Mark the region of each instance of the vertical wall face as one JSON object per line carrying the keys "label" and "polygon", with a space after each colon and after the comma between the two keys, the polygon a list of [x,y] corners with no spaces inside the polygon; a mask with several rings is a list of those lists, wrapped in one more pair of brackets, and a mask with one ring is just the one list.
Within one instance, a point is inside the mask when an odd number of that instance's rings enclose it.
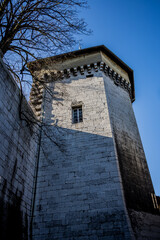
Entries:
{"label": "vertical wall face", "polygon": [[145,211],[149,212],[153,212],[153,203],[151,197],[151,193],[154,193],[154,191],[143,149],[139,134],[138,129],[132,107],[130,98],[128,92],[123,89],[119,86],[116,86],[112,80],[108,77],[104,76],[104,78],[106,93],[109,109],[109,111],[113,133],[115,139],[117,151],[121,174],[123,182],[123,185],[127,207],[132,209]]}
{"label": "vertical wall face", "polygon": [[[28,239],[28,231],[30,222],[31,204],[33,185],[33,180],[35,169],[35,154],[36,146],[35,137],[33,133],[33,129],[28,128],[25,122],[19,119],[19,102],[20,98],[19,95],[20,91],[16,84],[5,68],[1,60],[0,61],[0,239],[7,240],[14,239],[19,240]],[[25,111],[31,110],[27,102],[24,102]]]}
{"label": "vertical wall face", "polygon": [[[109,60],[106,64],[112,64],[109,68],[101,62],[101,54],[95,54],[96,64],[87,65],[88,77],[84,76],[84,67],[75,68],[73,76],[63,80],[50,83],[49,87],[51,95],[47,93],[42,104],[44,125],[43,125],[39,159],[39,168],[35,169],[37,146],[37,137],[38,129],[30,128],[19,117],[19,89],[0,61],[0,186],[0,239],[7,240],[14,239],[19,240],[28,239],[34,184],[34,172],[38,169],[37,190],[33,226],[33,240],[46,239],[70,240],[101,239],[132,239],[132,232],[125,205],[125,198],[136,239],[140,240],[152,239],[159,240],[159,217],[146,212],[152,212],[153,206],[150,195],[154,192],[131,104],[129,95],[130,91],[128,75],[123,71],[119,71],[119,67]],[[72,117],[72,107],[81,106],[83,113],[83,122],[73,124]],[[35,93],[33,88],[33,106],[41,115],[41,109],[43,86],[38,86],[39,98],[34,99]],[[27,102],[23,100],[23,110],[30,113],[31,119],[33,114]],[[79,63],[91,61],[93,56],[82,56]],[[124,87],[127,81],[127,91],[123,89],[119,85]],[[68,64],[72,68],[72,60]],[[102,56],[104,62],[107,56]],[[66,75],[71,70],[67,68]],[[115,71],[121,74],[120,78]],[[77,74],[77,68],[81,74]],[[74,61],[78,65],[78,60]]]}
{"label": "vertical wall face", "polygon": [[154,191],[143,149],[136,122],[132,107],[130,98],[128,92],[119,86],[115,85],[112,79],[104,75],[104,81],[106,94],[108,105],[110,120],[116,145],[116,147],[122,180],[123,187],[126,204],[131,222],[132,228],[134,233],[135,239],[140,240],[144,240],[148,239],[152,240],[156,240],[160,239],[160,218],[158,215],[158,209],[156,215],[150,213],[155,213],[155,211],[151,197],[151,193],[154,193]]}
{"label": "vertical wall face", "polygon": [[[121,188],[121,180],[118,167],[114,143],[111,128],[105,91],[103,78],[101,73],[97,73],[95,77],[88,78],[79,76],[54,83],[50,88],[54,95],[54,100],[47,94],[44,109],[44,122],[48,124],[43,130],[37,185],[36,204],[36,208],[34,213],[33,236],[33,240],[46,239],[78,239],[131,239],[130,231]],[[82,105],[83,117],[83,122],[75,124],[72,123],[72,106],[77,106]]]}

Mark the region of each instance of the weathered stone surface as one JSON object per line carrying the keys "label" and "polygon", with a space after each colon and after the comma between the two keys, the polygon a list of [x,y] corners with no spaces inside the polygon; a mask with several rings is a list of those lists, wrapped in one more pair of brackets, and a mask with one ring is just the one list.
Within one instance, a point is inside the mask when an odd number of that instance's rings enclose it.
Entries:
{"label": "weathered stone surface", "polygon": [[[15,239],[18,240],[28,239],[30,224],[31,208],[33,193],[33,185],[36,157],[35,159],[36,146],[35,137],[33,133],[33,129],[28,127],[25,122],[20,120],[19,115],[20,92],[18,86],[5,68],[3,63],[0,59],[0,239],[5,240]],[[31,109],[27,102],[23,98],[23,110],[26,112],[32,113]]]}
{"label": "weathered stone surface", "polygon": [[[43,131],[38,176],[36,203],[36,208],[34,215],[33,239],[38,239],[42,237],[45,239],[108,239],[132,239],[132,233],[129,220],[125,206],[122,189],[121,180],[113,136],[110,121],[102,72],[95,77],[82,79],[78,75],[76,79],[72,78],[59,81],[50,84],[50,88],[54,90],[57,99],[61,99],[61,101],[54,99],[48,93],[44,107],[44,122],[50,125]],[[72,123],[72,104],[81,103],[83,111],[83,122],[75,124]],[[46,130],[49,134],[49,138],[45,134]]]}
{"label": "weathered stone surface", "polygon": [[[72,66],[72,60],[61,65],[55,65],[63,71],[62,67],[71,67],[66,71],[64,70],[63,79],[52,81],[52,77],[50,77],[51,82],[49,87],[53,93],[53,97],[46,95],[47,100],[44,104],[44,121],[49,126],[43,130],[37,190],[33,238],[37,240],[40,236],[44,239],[116,239],[156,239],[159,234],[159,227],[157,227],[160,218],[154,208],[151,196],[154,192],[142,145],[139,134],[131,103],[134,99],[131,97],[130,84],[129,79],[127,74],[123,72],[119,66],[112,64],[114,71],[111,67],[111,62],[102,54],[104,62],[91,64],[91,59],[92,55],[85,59],[86,66],[82,64],[82,58],[80,58],[81,67],[78,67],[78,59],[74,60]],[[145,228],[149,225],[143,220],[144,224],[140,232],[133,224],[135,218],[140,225],[138,210],[140,215],[142,211],[153,220],[153,226],[147,232]],[[83,122],[73,124],[72,117],[72,106],[81,105],[83,113]],[[37,76],[42,77],[46,70],[43,67],[42,71],[37,71]],[[48,69],[54,70],[53,62]],[[153,238],[148,232],[154,230]],[[118,74],[124,74],[127,81]],[[49,133],[49,138],[46,136],[45,132]],[[42,226],[42,234],[39,232]],[[109,67],[105,64],[110,63]],[[133,215],[131,212],[138,213]],[[98,53],[95,58],[98,59]]]}
{"label": "weathered stone surface", "polygon": [[127,207],[140,211],[154,212],[154,208],[152,200],[151,195],[154,191],[143,149],[135,118],[128,93],[119,87],[115,87],[113,83],[108,77],[104,76],[105,87],[110,116],[111,124],[116,145],[116,149],[118,157],[123,184],[124,191]]}
{"label": "weathered stone surface", "polygon": [[[32,240],[129,240],[134,239],[141,240],[160,240],[160,219],[159,212],[155,210],[151,196],[154,192],[142,145],[131,104],[134,99],[134,91],[133,72],[122,62],[108,50],[103,53],[104,45],[100,48],[92,48],[86,55],[78,53],[77,58],[69,53],[69,61],[66,61],[66,57],[55,64],[55,59],[47,59],[48,65],[39,70],[39,63],[36,74],[40,79],[40,83],[35,79],[30,99],[35,112],[43,124],[39,135],[39,128],[34,135],[36,128],[29,126],[19,118],[19,89],[0,60],[0,142],[1,146],[0,153],[0,239],[7,240],[14,239],[19,240],[28,239],[31,218],[34,203]],[[72,107],[81,105],[83,114],[83,122],[73,124],[72,113]],[[34,115],[28,103],[23,98],[23,111],[32,119]],[[48,91],[44,91],[43,77],[47,84]],[[58,71],[59,77],[55,78],[55,70]],[[30,70],[34,70],[36,62]],[[105,55],[108,51],[110,57]]]}
{"label": "weathered stone surface", "polygon": [[144,240],[148,239],[155,240],[159,240],[160,238],[160,216],[158,215],[148,213],[140,211],[129,210],[132,227],[134,231],[135,236],[137,240]]}

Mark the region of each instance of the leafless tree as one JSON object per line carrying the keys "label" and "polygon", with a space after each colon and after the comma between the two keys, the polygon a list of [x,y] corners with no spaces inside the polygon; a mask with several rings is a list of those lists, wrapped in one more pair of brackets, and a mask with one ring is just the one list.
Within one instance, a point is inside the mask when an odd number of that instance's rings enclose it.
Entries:
{"label": "leafless tree", "polygon": [[[7,67],[19,84],[21,91],[21,100],[23,97],[22,91],[24,93],[29,92],[33,80],[29,77],[30,73],[27,68],[27,62],[40,58],[57,54],[71,47],[76,44],[75,35],[79,33],[88,34],[89,32],[86,27],[86,24],[83,19],[78,18],[78,11],[79,9],[87,6],[86,0],[0,0],[0,49],[4,60]],[[22,101],[20,102],[20,113],[21,111]],[[47,86],[46,85],[43,81],[43,86]]]}
{"label": "leafless tree", "polygon": [[76,43],[75,36],[76,33],[88,33],[84,20],[78,18],[78,10],[83,7],[86,7],[86,0],[0,0],[0,48],[5,59],[4,59],[10,71],[18,77],[20,70],[24,71],[27,62],[38,58],[56,54],[65,50],[66,48],[71,47]]}
{"label": "leafless tree", "polygon": [[[78,10],[87,6],[86,0],[0,0],[0,49],[2,53],[2,56],[7,67],[19,84],[20,90],[19,113],[20,119],[25,120],[27,125],[32,129],[34,124],[41,128],[43,127],[42,131],[47,135],[49,125],[43,124],[42,117],[36,118],[30,111],[28,112],[25,107],[26,101],[23,93],[27,90],[29,91],[32,85],[32,77],[27,68],[27,62],[40,58],[57,54],[76,45],[75,34],[87,34],[91,32],[87,30],[86,24],[83,19],[78,18]],[[34,91],[37,93],[33,102],[37,105],[37,96],[42,95],[42,91],[48,91],[51,96],[53,92],[48,87],[48,80],[43,79],[43,82],[39,79],[34,80]],[[53,140],[56,144],[54,133],[53,136]],[[37,134],[37,129],[34,133]]]}
{"label": "leafless tree", "polygon": [[[41,142],[41,138],[42,134],[56,145],[63,151],[62,143],[59,143],[58,138],[61,133],[55,121],[54,126],[43,121],[42,99],[38,99],[38,96],[42,97],[43,93],[47,91],[47,95],[49,96],[49,101],[51,102],[53,92],[48,85],[49,83],[47,79],[35,79],[35,76],[31,76],[30,73],[27,68],[27,62],[40,58],[57,54],[70,48],[76,43],[75,34],[88,34],[86,24],[83,19],[78,18],[78,10],[86,6],[86,0],[0,0],[0,49],[2,53],[2,56],[7,67],[17,81],[20,88],[19,111],[19,116],[21,120],[24,120],[22,126],[26,127],[27,126],[39,147],[36,160],[36,168],[38,169],[40,149],[40,145],[43,153],[45,156],[45,150]],[[31,110],[28,106],[25,99],[23,93],[26,89],[28,85],[32,86],[32,91],[35,92],[35,97],[32,101],[32,108]],[[32,227],[37,179],[37,173],[35,173],[35,183],[33,201],[30,226],[30,233],[32,237]],[[32,111],[39,103],[40,109],[40,116],[34,115]],[[31,77],[33,77],[34,81],[33,86],[32,83]],[[46,155],[46,159],[49,160]]]}

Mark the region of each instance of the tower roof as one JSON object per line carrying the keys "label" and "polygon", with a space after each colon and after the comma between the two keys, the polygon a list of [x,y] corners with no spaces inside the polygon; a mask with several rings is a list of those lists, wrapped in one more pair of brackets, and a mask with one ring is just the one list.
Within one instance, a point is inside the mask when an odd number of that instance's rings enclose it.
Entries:
{"label": "tower roof", "polygon": [[47,62],[47,64],[53,63],[52,64],[59,62],[63,62],[69,60],[74,59],[81,56],[86,55],[92,54],[94,53],[101,52],[103,53],[119,66],[127,73],[131,84],[132,94],[132,103],[135,99],[134,78],[133,71],[133,70],[118,57],[104,45],[100,45],[98,46],[92,47],[66,53],[46,58],[39,59],[35,61],[29,62],[28,65],[29,70],[32,72],[41,70],[46,62]]}

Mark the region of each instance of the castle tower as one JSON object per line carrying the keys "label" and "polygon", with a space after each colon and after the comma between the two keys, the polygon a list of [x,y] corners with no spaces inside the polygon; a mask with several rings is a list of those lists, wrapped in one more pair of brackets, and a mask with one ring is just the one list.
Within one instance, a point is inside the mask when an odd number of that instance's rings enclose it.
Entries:
{"label": "castle tower", "polygon": [[[83,240],[88,239],[145,239],[141,237],[134,223],[143,215],[148,219],[158,219],[157,202],[147,164],[137,125],[132,107],[132,103],[135,99],[133,72],[128,66],[104,46],[98,46],[36,61],[29,64],[29,69],[35,75],[34,86],[38,80],[40,83],[47,82],[47,87],[43,92],[43,101],[39,100],[39,107],[34,110],[40,111],[43,123],[42,125],[40,149],[38,156],[38,166],[36,193],[33,223],[33,239]],[[146,235],[150,239],[157,239],[152,237],[152,233],[146,229]],[[33,107],[37,100],[32,93],[31,100]]]}

